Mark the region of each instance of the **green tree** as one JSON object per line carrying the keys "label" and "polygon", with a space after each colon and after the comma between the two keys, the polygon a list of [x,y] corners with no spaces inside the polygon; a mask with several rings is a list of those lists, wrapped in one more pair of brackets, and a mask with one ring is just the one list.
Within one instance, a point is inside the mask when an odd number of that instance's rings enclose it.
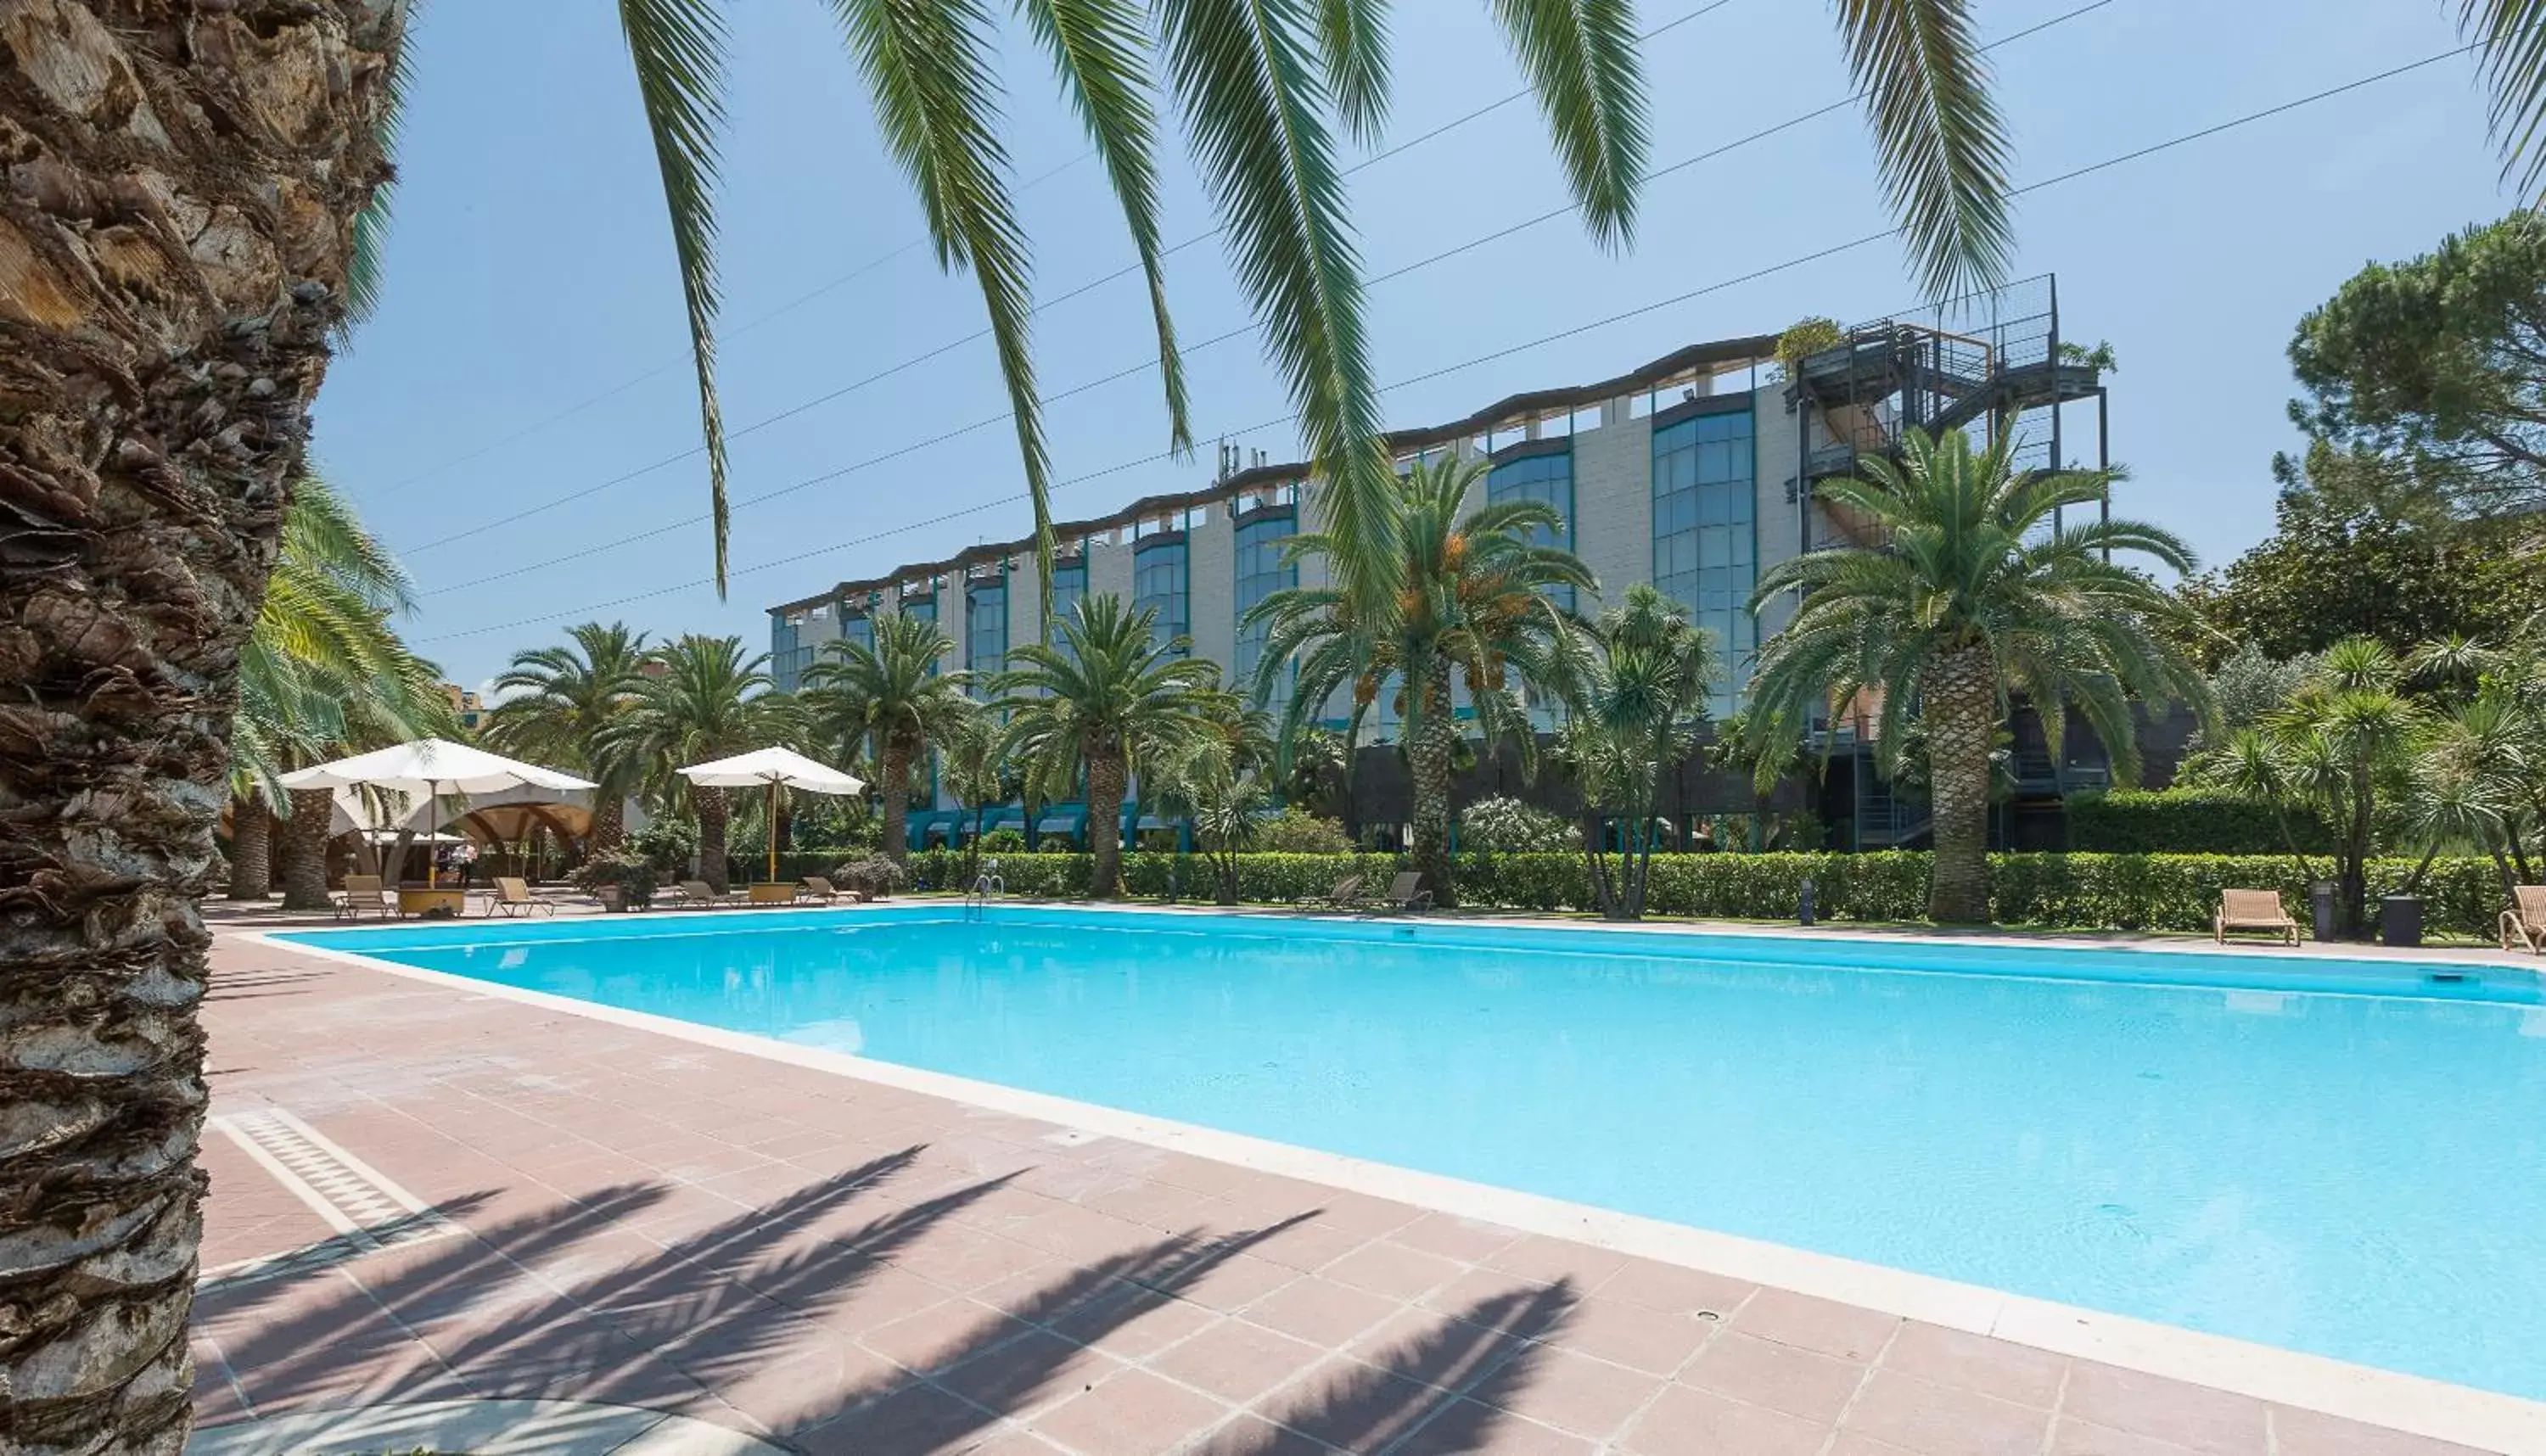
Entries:
{"label": "green tree", "polygon": [[[1603,612],[1586,636],[1590,649],[1573,672],[1568,720],[1559,735],[1560,754],[1570,769],[1584,805],[1583,850],[1596,900],[1607,919],[1641,919],[1653,856],[1662,836],[1655,813],[1662,774],[1694,751],[1713,689],[1726,671],[1712,636],[1691,624],[1686,608],[1647,582],[1630,586],[1621,604]],[[1601,831],[1603,817],[1616,819],[1622,832],[1620,876],[1613,876]]]}
{"label": "green tree", "polygon": [[[2429,640],[2459,636],[2498,641],[2546,603],[2546,576],[2504,540],[2515,525],[2472,525],[2419,518],[2391,492],[2361,483],[2363,475],[2394,476],[2394,463],[2340,453],[2323,444],[2312,449],[2306,467],[2277,463],[2283,479],[2274,534],[2222,569],[2182,583],[2178,594],[2206,629],[2186,641],[2188,646],[2216,664],[2240,643],[2250,643],[2269,657],[2287,659],[2322,650],[2345,637],[2370,636],[2401,654]],[[2331,489],[2320,483],[2330,479],[2348,482]]]}
{"label": "green tree", "polygon": [[866,744],[869,760],[878,766],[876,790],[883,812],[883,848],[895,865],[907,864],[907,820],[913,774],[931,749],[966,725],[979,709],[968,693],[974,677],[966,672],[941,670],[941,661],[953,648],[953,641],[934,621],[898,613],[872,618],[872,642],[842,640],[825,644],[822,656],[806,669],[804,683],[809,714],[823,735],[835,742]]}
{"label": "green tree", "polygon": [[2366,862],[2372,854],[2382,807],[2392,809],[2404,799],[2414,770],[2413,748],[2427,723],[2423,709],[2402,693],[2403,663],[2385,644],[2370,637],[2352,637],[2330,645],[2297,695],[2254,726],[2233,732],[2203,770],[2208,783],[2244,799],[2272,806],[2282,816],[2283,834],[2305,875],[2316,876],[2289,830],[2288,810],[2313,809],[2334,832],[2338,933],[2351,938],[2366,932]]}
{"label": "green tree", "polygon": [[642,668],[648,654],[646,635],[616,624],[584,623],[568,630],[568,643],[518,651],[495,683],[499,692],[520,694],[500,702],[489,714],[483,733],[493,747],[579,773],[596,781],[586,850],[596,856],[616,852],[624,837],[624,798],[635,789],[637,764],[604,750],[613,740],[612,729],[631,709],[643,686]]}
{"label": "green tree", "polygon": [[410,653],[390,623],[393,615],[413,609],[412,582],[337,490],[314,474],[299,480],[285,523],[279,559],[240,664],[241,704],[232,726],[234,825],[262,822],[277,803],[287,810],[273,848],[281,871],[287,909],[326,909],[325,847],[332,826],[333,795],[325,790],[282,791],[280,773],[336,756],[451,728],[437,668]]}
{"label": "green tree", "polygon": [[1182,817],[1191,824],[1196,847],[1212,876],[1216,902],[1227,905],[1238,902],[1238,855],[1256,846],[1269,820],[1271,800],[1259,762],[1250,761],[1226,733],[1205,732],[1186,747],[1161,761],[1153,760],[1152,783],[1145,784],[1164,817]]}
{"label": "green tree", "polygon": [[2292,404],[2293,417],[2322,443],[2401,463],[2467,516],[2518,514],[2546,506],[2546,219],[2526,211],[2447,236],[2433,251],[2399,264],[2371,263],[2301,321],[2288,353],[2309,398]]}
{"label": "green tree", "polygon": [[984,714],[974,712],[955,724],[945,736],[940,749],[944,784],[958,807],[970,813],[973,821],[965,842],[964,884],[969,885],[976,878],[986,810],[1020,795],[1024,777],[1008,759],[999,728]]}
{"label": "green tree", "polygon": [[[1440,905],[1455,903],[1450,841],[1453,772],[1463,736],[1454,709],[1454,680],[1466,686],[1485,746],[1513,740],[1533,765],[1536,745],[1526,693],[1557,699],[1568,683],[1571,627],[1549,593],[1559,587],[1586,594],[1598,588],[1587,567],[1570,552],[1537,542],[1564,529],[1562,518],[1542,501],[1493,502],[1464,516],[1466,501],[1487,470],[1482,462],[1446,459],[1412,466],[1387,502],[1389,534],[1402,555],[1389,574],[1395,588],[1384,599],[1363,599],[1343,585],[1288,588],[1271,594],[1250,611],[1246,622],[1267,624],[1267,636],[1254,690],[1258,703],[1269,702],[1294,658],[1299,672],[1281,719],[1282,741],[1292,744],[1339,694],[1349,705],[1345,743],[1358,743],[1365,719],[1383,692],[1393,693],[1413,792],[1413,863]],[[1330,533],[1302,533],[1288,547],[1292,557],[1322,557],[1336,582],[1349,548]]]}
{"label": "green tree", "polygon": [[1057,624],[1058,641],[1011,647],[1010,669],[994,679],[996,709],[1008,717],[1006,747],[1047,785],[1078,778],[1085,782],[1089,845],[1093,858],[1090,895],[1101,899],[1117,893],[1122,845],[1121,815],[1132,776],[1155,765],[1162,771],[1206,741],[1222,741],[1229,709],[1216,664],[1188,656],[1189,640],[1155,641],[1155,610],[1126,611],[1119,598],[1109,593],[1082,599],[1070,617]]}
{"label": "green tree", "polygon": [[2145,555],[2180,572],[2193,565],[2189,548],[2158,527],[2123,519],[2089,519],[2053,530],[2056,511],[2103,502],[2111,480],[2102,472],[2018,472],[2011,468],[2012,431],[1984,451],[1958,431],[1934,440],[1912,430],[1898,462],[1868,460],[1865,476],[1816,485],[1817,493],[1869,521],[1883,545],[1833,547],[1781,561],[1762,572],[1751,602],[1753,612],[1786,592],[1801,592],[1801,605],[1787,626],[1763,645],[1752,689],[1751,740],[1792,744],[1832,708],[1870,689],[1881,696],[1877,742],[1885,772],[1895,772],[1913,712],[1923,728],[1934,817],[1930,917],[1943,923],[1989,919],[1988,816],[1997,733],[2015,693],[2037,705],[2056,753],[2072,713],[2083,719],[2112,753],[2118,778],[2137,775],[2132,700],[2207,702],[2197,668],[2150,625],[2182,611],[2151,578],[2107,559],[2114,553]]}
{"label": "green tree", "polygon": [[786,735],[788,701],[772,691],[766,654],[751,654],[738,638],[687,635],[655,650],[631,707],[609,728],[596,747],[607,759],[630,764],[660,805],[672,810],[685,807],[697,825],[701,875],[720,894],[728,887],[727,850],[728,804],[725,790],[690,785],[676,769],[771,745]]}

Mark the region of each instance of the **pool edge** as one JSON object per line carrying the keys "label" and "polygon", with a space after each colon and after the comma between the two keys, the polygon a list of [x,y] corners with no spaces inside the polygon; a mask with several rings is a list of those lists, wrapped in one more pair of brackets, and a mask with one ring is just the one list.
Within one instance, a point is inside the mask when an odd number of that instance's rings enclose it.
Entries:
{"label": "pool edge", "polygon": [[1060,1097],[404,964],[291,939],[288,932],[227,931],[247,942],[569,1014],[1166,1150],[1858,1306],[1869,1310],[2511,1456],[2546,1452],[2546,1403],[2250,1341],[2124,1317],[1904,1270]]}

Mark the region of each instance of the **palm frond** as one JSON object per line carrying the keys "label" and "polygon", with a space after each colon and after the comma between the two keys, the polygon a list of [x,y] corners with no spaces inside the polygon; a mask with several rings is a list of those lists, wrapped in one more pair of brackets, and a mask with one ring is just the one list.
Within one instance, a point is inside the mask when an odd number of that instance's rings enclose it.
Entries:
{"label": "palm frond", "polygon": [[1649,121],[1631,0],[1494,0],[1491,9],[1502,26],[1537,96],[1566,174],[1593,238],[1605,248],[1623,249],[1632,239],[1638,194],[1650,151]]}
{"label": "palm frond", "polygon": [[1319,47],[1336,110],[1351,136],[1367,144],[1382,135],[1388,107],[1389,56],[1384,0],[1317,0]]}
{"label": "palm frond", "polygon": [[1384,455],[1377,392],[1370,370],[1358,253],[1346,219],[1344,191],[1323,114],[1328,97],[1303,0],[1157,0],[1172,83],[1184,107],[1192,142],[1234,245],[1238,274],[1292,395],[1323,485],[1329,533],[1352,549],[1336,562],[1339,578],[1354,595],[1370,600],[1390,593],[1396,553],[1387,505],[1397,481]]}
{"label": "palm frond", "polygon": [[2503,177],[2534,198],[2546,182],[2546,148],[2538,145],[2541,131],[2546,129],[2546,5],[2537,0],[2459,0],[2459,29],[2480,47],[2482,71],[2491,90],[2490,124],[2503,155]]}
{"label": "palm frond", "polygon": [[2013,235],[2007,210],[2007,179],[2011,147],[1991,90],[1988,64],[1975,41],[1968,0],[1838,0],[1837,8],[1853,73],[1866,100],[1884,183],[1924,289],[1939,301],[2001,282],[2012,257]]}
{"label": "palm frond", "polygon": [[716,324],[721,299],[715,257],[717,226],[714,200],[718,176],[718,134],[724,123],[722,94],[726,34],[717,0],[619,0],[620,15],[661,179],[685,300],[711,485],[716,586],[721,599],[726,588],[729,519],[726,447],[716,381]]}
{"label": "palm frond", "polygon": [[336,331],[338,348],[347,347],[353,329],[376,313],[382,298],[395,188],[394,168],[405,103],[413,78],[411,57],[423,0],[411,0],[384,79],[376,127],[376,140],[382,159],[392,169],[380,181],[356,220],[346,282],[346,312]]}
{"label": "palm frond", "polygon": [[[1132,0],[1025,0],[1021,7],[1029,26],[1048,50],[1103,163],[1134,243],[1147,287],[1158,346],[1161,380],[1169,415],[1171,450],[1181,456],[1192,450],[1185,377],[1164,289],[1157,215],[1156,126],[1146,54],[1145,7]],[[1047,573],[1044,600],[1051,599]]]}

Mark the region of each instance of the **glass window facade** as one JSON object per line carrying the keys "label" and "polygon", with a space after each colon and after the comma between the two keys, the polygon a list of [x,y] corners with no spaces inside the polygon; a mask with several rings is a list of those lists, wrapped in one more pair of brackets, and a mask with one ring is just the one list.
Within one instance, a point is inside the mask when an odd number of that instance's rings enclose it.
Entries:
{"label": "glass window facade", "polygon": [[842,615],[840,635],[842,641],[860,645],[872,650],[874,643],[874,627],[872,618],[862,612],[857,615]]}
{"label": "glass window facade", "polygon": [[[1551,453],[1525,456],[1493,467],[1486,479],[1486,499],[1493,503],[1522,499],[1540,501],[1552,506],[1563,522],[1559,530],[1536,535],[1536,544],[1570,548],[1572,543],[1573,493],[1572,462],[1570,449]],[[1559,605],[1570,611],[1576,606],[1572,587],[1558,587],[1551,595]]]}
{"label": "glass window facade", "polygon": [[1714,697],[1713,711],[1719,719],[1732,713],[1756,654],[1756,622],[1746,607],[1756,579],[1755,419],[1748,409],[1684,419],[1654,433],[1654,579],[1660,589],[1687,607],[1695,624],[1712,633],[1731,674]]}
{"label": "glass window facade", "polygon": [[1057,561],[1053,567],[1050,606],[1051,621],[1057,623],[1069,620],[1088,593],[1088,564],[1083,555],[1073,561]]}
{"label": "glass window facade", "polygon": [[770,672],[777,691],[791,693],[797,691],[801,683],[803,670],[809,662],[814,648],[800,644],[801,629],[783,614],[774,614],[772,618],[770,659]]}
{"label": "glass window facade", "polygon": [[1162,646],[1175,639],[1189,636],[1189,557],[1187,543],[1180,537],[1142,544],[1136,551],[1134,566],[1134,613],[1152,608],[1156,613],[1152,641]]}
{"label": "glass window facade", "polygon": [[1002,672],[1008,644],[1008,589],[1003,577],[971,583],[966,594],[966,666],[976,676]]}
{"label": "glass window facade", "polygon": [[[1298,585],[1297,566],[1284,560],[1283,545],[1296,534],[1296,512],[1287,509],[1254,514],[1237,525],[1234,534],[1233,601],[1236,621],[1234,678],[1241,690],[1251,693],[1268,633],[1266,623],[1247,624],[1246,615],[1271,593]],[[1285,672],[1277,683],[1270,706],[1278,713],[1289,694],[1291,673]]]}

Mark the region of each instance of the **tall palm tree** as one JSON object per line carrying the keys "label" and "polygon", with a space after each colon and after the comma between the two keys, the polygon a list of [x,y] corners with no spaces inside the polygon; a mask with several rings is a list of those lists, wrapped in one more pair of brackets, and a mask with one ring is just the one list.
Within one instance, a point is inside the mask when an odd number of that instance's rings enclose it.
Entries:
{"label": "tall palm tree", "polygon": [[826,644],[822,656],[806,668],[803,679],[809,714],[832,741],[866,743],[872,761],[878,765],[877,787],[884,812],[883,846],[896,864],[907,862],[907,818],[912,775],[932,744],[943,741],[979,710],[968,691],[973,679],[969,672],[941,670],[941,661],[953,648],[952,639],[932,620],[892,613],[872,619],[872,642],[842,640]]}
{"label": "tall palm tree", "polygon": [[1913,713],[1925,731],[1935,841],[1929,911],[1941,923],[1989,919],[1988,814],[1995,737],[2013,695],[2022,694],[2038,709],[2056,749],[2072,712],[2084,720],[2110,751],[2120,778],[2137,774],[2132,701],[2208,703],[2207,683],[2167,637],[2152,629],[2181,614],[2181,605],[2146,575],[2110,561],[2114,552],[2147,556],[2181,573],[2193,569],[2192,553],[2176,536],[2142,522],[2097,518],[2053,530],[2060,509],[2102,503],[2112,481],[2108,472],[2018,472],[2011,465],[2012,431],[2002,430],[1996,445],[1980,450],[1960,431],[1935,439],[1910,431],[1899,462],[1868,460],[1864,476],[1816,484],[1816,494],[1866,519],[1880,545],[1832,547],[1780,561],[1761,573],[1750,605],[1754,613],[1785,592],[1801,592],[1800,606],[1786,627],[1762,647],[1752,687],[1752,742],[1788,745],[1812,732],[1829,710],[1868,691],[1881,695],[1878,749],[1891,773]]}
{"label": "tall palm tree", "polygon": [[391,616],[413,608],[412,583],[400,565],[369,532],[341,494],[314,473],[298,480],[284,528],[278,564],[241,661],[241,706],[232,724],[234,826],[256,826],[279,804],[289,813],[272,847],[284,881],[286,908],[318,909],[326,907],[324,849],[333,814],[332,793],[322,790],[281,791],[279,774],[328,756],[377,746],[448,728],[449,712],[434,665],[412,655],[391,626]]}
{"label": "tall palm tree", "polygon": [[1121,814],[1131,777],[1153,759],[1163,760],[1208,737],[1227,739],[1222,727],[1233,719],[1216,663],[1188,656],[1189,640],[1154,641],[1155,610],[1130,611],[1111,593],[1081,599],[1071,617],[1057,624],[1058,642],[1012,646],[1008,658],[1013,667],[994,678],[998,710],[1007,715],[1009,752],[1033,766],[1046,785],[1083,775],[1093,866],[1090,893],[1101,899],[1117,893],[1122,845]]}
{"label": "tall palm tree", "polygon": [[625,796],[633,790],[637,764],[604,750],[614,726],[631,710],[643,683],[642,669],[647,656],[646,634],[614,624],[585,623],[568,630],[569,643],[518,651],[496,682],[497,691],[522,694],[503,700],[488,716],[484,736],[495,747],[571,769],[596,781],[587,848],[595,855],[611,852],[623,840]]}
{"label": "tall palm tree", "polygon": [[[1449,459],[1414,465],[1386,499],[1388,533],[1401,555],[1388,572],[1395,588],[1384,598],[1366,599],[1345,585],[1288,588],[1268,595],[1246,619],[1268,625],[1254,692],[1267,703],[1295,657],[1299,671],[1280,724],[1281,740],[1292,745],[1339,694],[1350,704],[1344,743],[1358,743],[1363,721],[1386,692],[1400,718],[1413,798],[1413,861],[1439,904],[1455,903],[1450,841],[1452,779],[1461,736],[1453,682],[1466,686],[1486,750],[1505,740],[1518,742],[1526,765],[1534,766],[1536,738],[1527,710],[1530,690],[1552,700],[1569,685],[1570,621],[1550,595],[1559,586],[1583,594],[1597,590],[1588,568],[1567,550],[1537,543],[1564,525],[1550,505],[1526,499],[1492,503],[1463,517],[1467,498],[1487,471],[1483,462]],[[1292,557],[1321,557],[1337,567],[1351,548],[1330,532],[1302,534],[1291,543]]]}
{"label": "tall palm tree", "polygon": [[631,707],[606,728],[598,745],[606,758],[631,764],[666,806],[686,804],[698,826],[701,874],[720,894],[728,887],[725,853],[728,811],[724,789],[690,786],[675,769],[770,745],[785,729],[786,700],[771,693],[766,654],[750,654],[739,638],[687,635],[655,651]]}
{"label": "tall palm tree", "polygon": [[1691,624],[1686,607],[1646,582],[1630,586],[1621,604],[1604,611],[1585,636],[1588,647],[1572,675],[1569,717],[1558,741],[1587,810],[1615,816],[1622,824],[1625,883],[1613,882],[1597,822],[1585,822],[1582,843],[1595,896],[1605,916],[1615,919],[1641,918],[1657,839],[1655,810],[1661,776],[1694,750],[1712,692],[1727,670],[1711,634]]}

